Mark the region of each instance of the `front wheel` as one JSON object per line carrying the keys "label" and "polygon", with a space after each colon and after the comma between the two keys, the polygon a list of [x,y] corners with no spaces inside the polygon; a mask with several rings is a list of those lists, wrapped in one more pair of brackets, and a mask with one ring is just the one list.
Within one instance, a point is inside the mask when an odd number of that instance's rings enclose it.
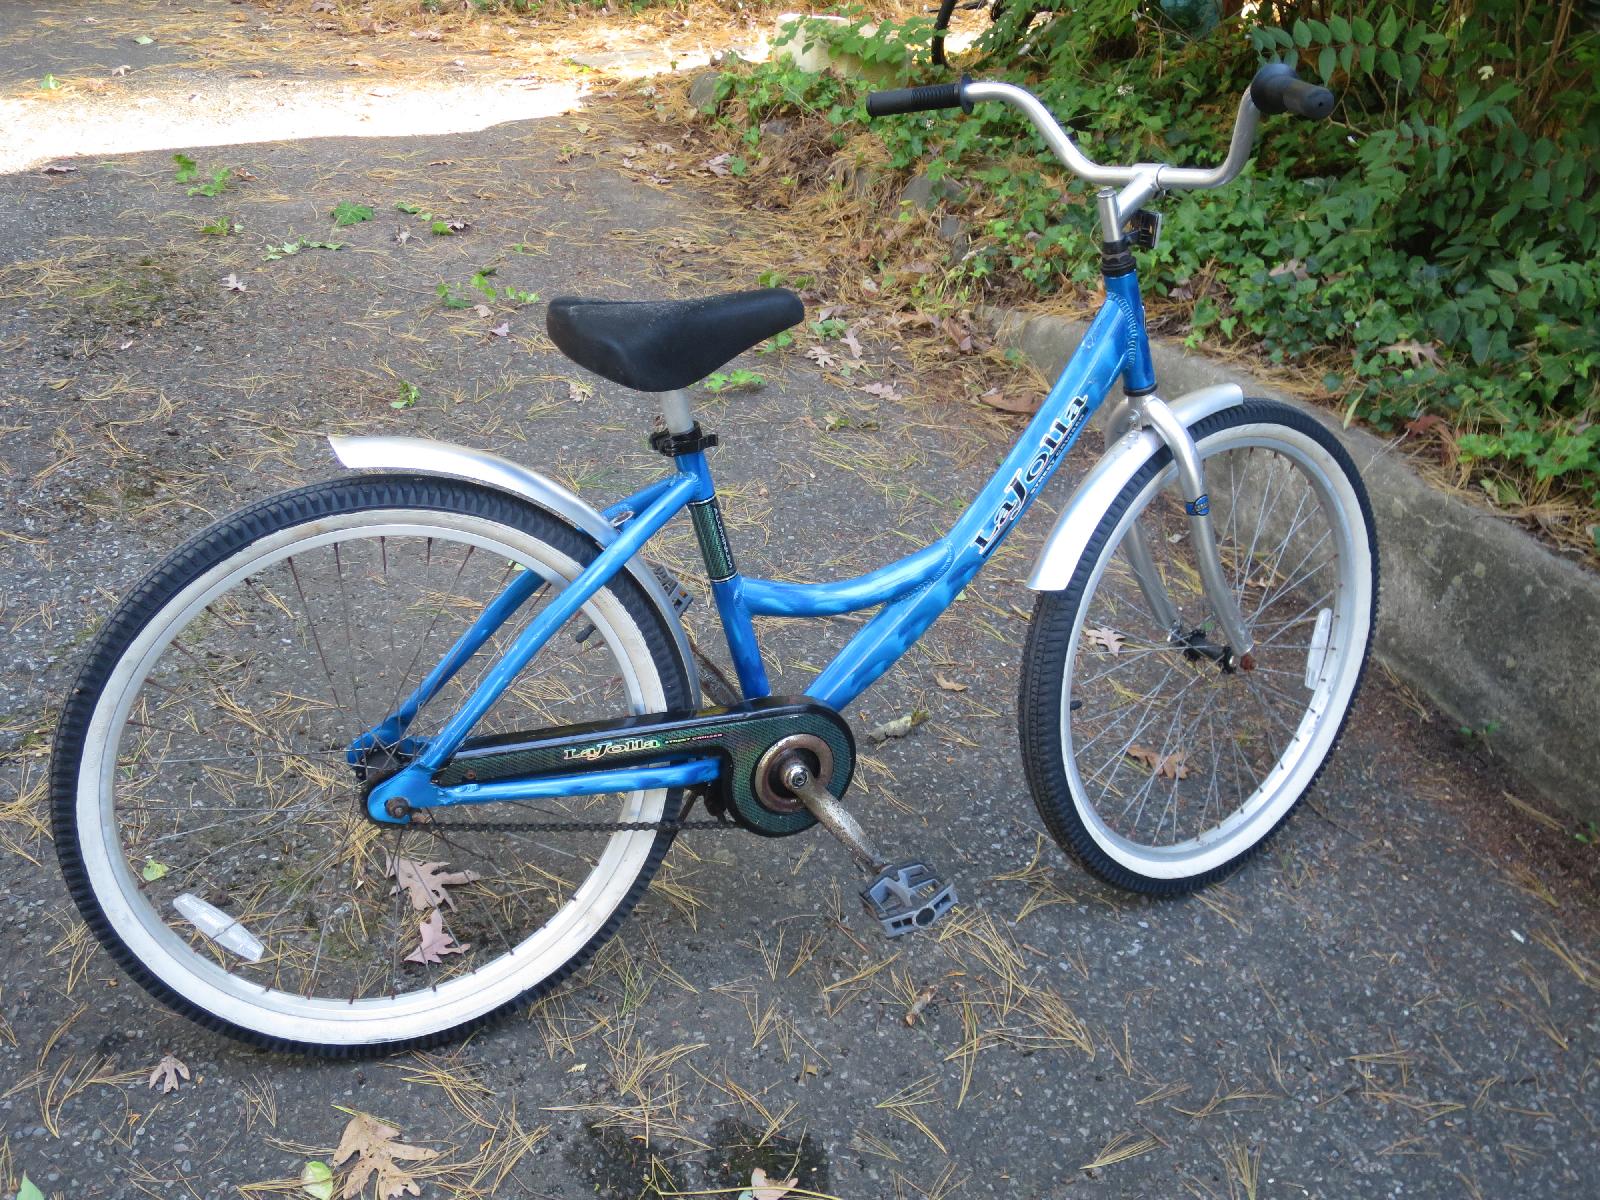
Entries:
{"label": "front wheel", "polygon": [[[610,829],[614,823],[672,821],[682,796],[663,790],[445,811],[396,829],[366,816],[364,791],[420,751],[515,636],[599,551],[592,540],[530,503],[464,482],[406,475],[349,476],[267,499],[203,531],[154,570],[117,609],[95,641],[64,710],[55,743],[52,774],[54,839],[69,888],[88,925],[128,974],[172,1007],[206,1025],[259,1045],[339,1056],[426,1046],[461,1034],[556,985],[613,933],[643,891],[670,843],[669,832]],[[616,577],[551,639],[478,724],[477,733],[508,732],[694,706],[666,618],[626,573]],[[400,737],[361,740],[401,707],[492,600],[516,596],[496,633],[418,709]]]}
{"label": "front wheel", "polygon": [[[1189,430],[1202,456],[1220,557],[1255,646],[1251,662],[1235,663],[1218,651],[1220,638],[1201,584],[1171,455],[1164,447],[1136,473],[1101,519],[1066,589],[1038,597],[1025,655],[1019,709],[1025,769],[1036,805],[1053,838],[1097,876],[1120,887],[1150,894],[1177,894],[1211,883],[1238,867],[1280,826],[1319,773],[1336,743],[1362,679],[1377,614],[1378,557],[1370,504],[1355,466],[1339,442],[1312,418],[1281,404],[1252,400],[1204,419]],[[1138,578],[1128,552],[1133,529],[1141,530],[1157,578]],[[1146,592],[1152,584],[1165,590],[1181,620],[1175,628],[1158,621]]]}

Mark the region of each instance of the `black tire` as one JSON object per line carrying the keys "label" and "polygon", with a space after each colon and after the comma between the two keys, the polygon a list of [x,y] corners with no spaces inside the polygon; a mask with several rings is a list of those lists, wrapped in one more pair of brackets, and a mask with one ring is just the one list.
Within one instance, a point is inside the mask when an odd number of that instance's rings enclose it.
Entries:
{"label": "black tire", "polygon": [[[1235,871],[1265,844],[1291,815],[1301,795],[1316,781],[1339,739],[1365,672],[1377,612],[1378,584],[1377,544],[1370,504],[1354,464],[1338,440],[1312,417],[1277,403],[1250,399],[1244,405],[1213,414],[1190,429],[1203,455],[1242,450],[1254,455],[1256,447],[1244,444],[1260,434],[1317,459],[1319,469],[1328,475],[1328,499],[1320,498],[1309,481],[1304,491],[1324,508],[1341,513],[1348,548],[1339,560],[1338,584],[1329,603],[1329,629],[1334,631],[1334,604],[1338,606],[1340,624],[1334,633],[1324,634],[1316,686],[1301,688],[1310,694],[1303,722],[1307,752],[1296,751],[1297,737],[1289,737],[1255,792],[1245,794],[1240,787],[1240,807],[1227,811],[1228,798],[1216,782],[1188,784],[1188,737],[1205,714],[1196,715],[1171,746],[1177,757],[1165,787],[1171,797],[1174,839],[1178,839],[1180,779],[1190,808],[1197,788],[1205,795],[1200,820],[1208,820],[1214,800],[1221,815],[1215,826],[1203,826],[1194,840],[1194,870],[1187,869],[1180,853],[1190,840],[1147,847],[1151,861],[1170,850],[1173,862],[1148,869],[1129,847],[1139,844],[1113,829],[1093,801],[1075,758],[1070,762],[1068,744],[1074,741],[1073,728],[1081,721],[1093,721],[1097,706],[1105,722],[1100,733],[1090,736],[1093,726],[1079,737],[1085,755],[1114,729],[1118,731],[1099,751],[1105,761],[1087,780],[1102,780],[1101,802],[1108,798],[1125,755],[1137,767],[1141,759],[1147,767],[1139,792],[1124,804],[1121,819],[1139,801],[1133,820],[1139,821],[1159,775],[1166,781],[1167,742],[1163,742],[1152,761],[1150,749],[1131,744],[1144,729],[1156,729],[1147,716],[1134,726],[1122,749],[1114,749],[1133,716],[1111,715],[1149,701],[1154,692],[1138,693],[1149,677],[1167,667],[1158,687],[1178,671],[1211,672],[1215,664],[1153,639],[1135,647],[1126,664],[1099,668],[1092,674],[1084,673],[1088,685],[1123,669],[1144,670],[1146,679],[1125,690],[1136,699],[1107,704],[1097,696],[1087,699],[1074,692],[1073,671],[1082,658],[1099,649],[1102,664],[1124,649],[1120,626],[1097,635],[1114,643],[1108,646],[1085,638],[1088,606],[1096,604],[1097,587],[1110,569],[1128,528],[1124,521],[1159,522],[1158,501],[1179,514],[1154,542],[1175,559],[1184,552],[1165,544],[1184,542],[1186,528],[1179,505],[1159,477],[1172,478],[1170,452],[1163,447],[1140,468],[1100,519],[1065,590],[1041,593],[1037,599],[1023,661],[1019,701],[1019,721],[1023,761],[1030,790],[1047,830],[1064,850],[1100,879],[1126,890],[1153,895],[1175,895],[1198,889]],[[1286,608],[1302,598],[1261,568],[1266,583],[1258,582],[1254,536],[1247,551],[1230,559],[1237,566],[1239,595],[1250,585],[1262,593],[1283,597]],[[1214,687],[1256,688],[1247,672],[1237,670],[1231,678],[1218,671],[1216,684],[1177,674],[1173,687],[1181,685],[1180,697],[1193,686]],[[1216,513],[1221,459],[1207,470],[1219,546],[1229,541],[1226,528]],[[1242,774],[1252,755],[1247,751],[1237,769],[1222,761],[1213,735],[1212,778],[1229,771]],[[1169,582],[1193,576],[1192,594],[1200,594],[1197,573],[1171,570],[1161,572]],[[1169,735],[1186,716],[1181,698],[1168,725]],[[1285,544],[1297,534],[1304,498],[1285,536]],[[1124,599],[1119,608],[1125,613],[1148,611],[1137,602]],[[1229,501],[1252,494],[1249,486],[1230,488]],[[1279,770],[1283,779],[1298,786],[1267,789]],[[1222,746],[1245,744],[1225,727]],[[1270,488],[1260,495],[1260,510],[1272,510]],[[1259,648],[1292,655],[1294,644]],[[1250,818],[1248,805],[1260,793],[1261,809]],[[1274,621],[1280,634],[1300,626]],[[1311,637],[1307,656],[1318,654],[1316,636]],[[1222,830],[1229,829],[1235,844],[1226,845]],[[1277,572],[1284,554],[1281,549],[1271,571]],[[1335,632],[1338,638],[1338,659],[1332,654]],[[1224,861],[1210,862],[1212,855],[1227,853]],[[1069,700],[1086,713],[1077,717]],[[1208,778],[1204,770],[1194,773],[1199,781]],[[1239,761],[1242,755],[1233,747],[1232,760]],[[1137,502],[1141,509],[1130,518],[1130,510]],[[1124,597],[1139,594],[1124,586]],[[1307,580],[1322,570],[1320,561]],[[1185,610],[1186,625],[1193,610]],[[1280,477],[1294,478],[1287,470]],[[1142,656],[1147,664],[1133,662]]]}
{"label": "black tire", "polygon": [[[648,885],[672,841],[669,833],[617,835],[651,839],[646,854],[644,841],[629,844],[628,870],[641,865],[624,893],[622,871],[607,891],[593,893],[608,903],[617,895],[622,896],[597,927],[586,922],[600,920],[599,903],[592,918],[584,909],[584,921],[574,921],[569,941],[587,937],[558,967],[542,975],[536,983],[490,1008],[434,1028],[421,1028],[422,1018],[410,1018],[398,1036],[369,1036],[385,1022],[381,1008],[365,1029],[341,1042],[337,1036],[298,1036],[299,1024],[286,1032],[277,1018],[253,1026],[248,1019],[232,1019],[244,1006],[225,1016],[198,1002],[190,988],[173,985],[182,979],[168,959],[162,958],[164,978],[134,950],[123,932],[139,922],[137,937],[163,944],[164,902],[113,889],[104,897],[96,890],[96,871],[102,883],[120,870],[89,864],[115,860],[127,854],[119,828],[125,820],[131,826],[147,819],[137,815],[119,816],[122,803],[113,797],[118,783],[111,787],[112,798],[95,800],[106,788],[106,781],[123,778],[118,758],[129,722],[128,715],[149,679],[153,679],[170,646],[190,626],[177,624],[171,612],[188,589],[219,588],[210,604],[244,592],[246,583],[254,586],[256,564],[249,557],[253,547],[264,547],[260,563],[273,570],[270,547],[288,544],[312,530],[348,528],[357,531],[350,537],[365,536],[363,523],[378,513],[397,522],[402,518],[421,521],[436,513],[439,529],[464,529],[463,538],[502,538],[519,553],[532,546],[553,561],[563,561],[562,572],[591,561],[599,551],[594,541],[546,511],[513,496],[465,482],[428,476],[380,474],[346,477],[297,489],[258,502],[200,532],[155,568],[131,591],[96,636],[65,704],[55,738],[51,773],[53,838],[68,888],[87,925],[121,968],[142,987],[173,1010],[211,1029],[264,1048],[333,1057],[364,1057],[437,1045],[460,1037],[530,1003],[565,980],[617,931]],[[622,572],[590,604],[600,605],[616,628],[625,629],[631,653],[654,698],[658,684],[667,709],[694,706],[687,666],[682,660],[668,620],[630,576]],[[671,821],[682,808],[681,792],[648,793],[660,800],[659,818]],[[298,760],[285,757],[291,749],[268,740],[267,750],[255,758],[281,758],[283,774],[289,774]],[[143,902],[158,924],[150,925],[150,917],[112,919],[111,911]],[[223,964],[223,974],[246,969],[191,934],[189,939]],[[248,837],[248,829],[265,827],[269,817],[249,821],[235,815],[231,828],[246,830],[236,836]],[[519,968],[507,968],[504,980],[495,984],[497,997],[523,977]],[[301,809],[282,809],[286,829],[299,829]],[[85,759],[92,754],[101,764],[97,782],[85,777]],[[262,673],[247,658],[234,666],[245,676]],[[485,950],[485,963],[512,963],[509,940],[506,955],[491,959]],[[507,559],[493,565],[511,573],[519,564]],[[182,612],[197,612],[198,600],[184,599]],[[313,797],[309,800],[296,799],[296,804],[335,804]],[[316,989],[318,963],[312,962],[310,987]],[[301,544],[296,541],[287,553],[291,566]],[[168,760],[162,757],[151,770],[168,771]],[[125,707],[118,725],[112,709],[119,702]],[[183,958],[183,947],[178,945],[169,958],[175,962]],[[297,735],[292,731],[272,733],[286,742]],[[169,643],[160,643],[161,629],[171,627]],[[429,985],[424,981],[412,995],[425,995]],[[202,622],[212,610],[207,606],[198,618],[183,618]],[[137,644],[144,665],[133,665]],[[336,858],[328,872],[331,877],[342,863]],[[568,911],[557,906],[550,922]],[[369,583],[351,571],[357,586]],[[315,791],[300,784],[299,796]],[[156,630],[141,643],[139,638],[148,629]],[[527,558],[520,569],[529,569],[526,563],[546,561]],[[291,894],[299,903],[304,887]],[[329,754],[326,747],[304,753]],[[102,813],[112,813],[110,823],[100,819]],[[477,966],[460,978],[472,979]],[[265,645],[269,639],[257,634],[256,641]],[[232,791],[222,793],[224,801],[233,799]],[[426,545],[432,554],[434,539],[430,536]],[[237,734],[228,731],[223,740],[235,739]],[[444,914],[444,905],[436,905],[435,914]],[[317,941],[317,956],[322,957],[322,942]],[[375,1001],[384,1002],[381,985]],[[378,538],[388,554],[389,541]],[[127,847],[133,846],[134,835],[129,833]],[[498,837],[495,844],[505,847],[506,840]],[[550,952],[545,958],[552,963],[557,955]],[[587,605],[579,617],[592,614]],[[467,549],[462,566],[474,551]],[[401,892],[398,882],[389,895]],[[343,767],[342,759],[334,758],[335,766]],[[130,698],[119,701],[115,694],[124,694]],[[309,605],[305,622],[312,623]],[[309,1022],[302,1028],[321,1029]],[[321,881],[314,891],[321,895]],[[225,811],[225,806],[206,811]]]}

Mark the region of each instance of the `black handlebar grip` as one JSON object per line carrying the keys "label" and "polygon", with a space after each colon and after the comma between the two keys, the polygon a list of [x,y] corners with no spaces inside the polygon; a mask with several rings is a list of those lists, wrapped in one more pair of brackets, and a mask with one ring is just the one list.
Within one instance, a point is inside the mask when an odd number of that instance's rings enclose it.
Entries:
{"label": "black handlebar grip", "polygon": [[1299,79],[1290,65],[1283,63],[1272,63],[1261,67],[1250,85],[1250,95],[1255,106],[1264,114],[1290,113],[1312,120],[1326,119],[1334,107],[1335,97],[1328,89]]}
{"label": "black handlebar grip", "polygon": [[867,98],[866,108],[869,118],[923,111],[958,108],[967,113],[972,112],[972,102],[965,97],[964,90],[970,79],[965,76],[957,83],[940,84],[870,93]]}

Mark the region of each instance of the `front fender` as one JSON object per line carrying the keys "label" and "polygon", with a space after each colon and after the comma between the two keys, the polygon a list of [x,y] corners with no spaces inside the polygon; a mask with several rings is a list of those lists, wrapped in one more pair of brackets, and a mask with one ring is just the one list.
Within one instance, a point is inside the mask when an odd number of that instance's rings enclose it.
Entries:
{"label": "front fender", "polygon": [[[604,547],[617,538],[618,530],[597,510],[566,487],[532,469],[495,454],[455,444],[411,437],[387,436],[329,436],[330,445],[343,466],[357,470],[397,470],[462,478],[515,495],[567,520]],[[673,635],[694,696],[701,695],[695,656],[686,633],[661,582],[645,561],[636,558],[625,566],[665,618]]]}
{"label": "front fender", "polygon": [[[1126,485],[1151,456],[1162,450],[1164,443],[1154,430],[1146,428],[1128,433],[1110,445],[1073,494],[1039,552],[1026,585],[1034,591],[1058,591],[1066,588],[1101,518]],[[1223,383],[1189,392],[1169,405],[1183,426],[1189,427],[1218,411],[1241,404],[1244,398],[1240,386]]]}

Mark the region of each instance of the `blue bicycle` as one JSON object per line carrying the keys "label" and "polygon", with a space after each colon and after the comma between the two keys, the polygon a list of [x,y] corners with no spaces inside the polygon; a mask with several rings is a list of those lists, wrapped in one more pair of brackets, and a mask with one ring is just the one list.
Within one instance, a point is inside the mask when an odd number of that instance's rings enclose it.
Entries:
{"label": "blue bicycle", "polygon": [[[1261,112],[1326,116],[1332,96],[1269,65],[1242,99],[1227,159],[1214,169],[1090,162],[1035,97],[1014,85],[973,81],[873,95],[873,116],[997,101],[1017,106],[1069,170],[1097,184],[1107,300],[1036,416],[946,537],[869,575],[805,585],[741,575],[705,455],[717,438],[697,425],[683,388],[803,318],[799,299],[777,288],[673,303],[554,300],[548,332],[574,361],[619,385],[660,395],[666,425],[650,441],[673,465],[667,477],[601,512],[526,466],[457,446],[400,437],[334,438],[338,459],[361,472],[266,499],[204,530],[146,576],[100,631],[63,710],[52,766],[54,836],[67,881],[88,925],[131,977],[177,1011],[258,1045],[332,1055],[377,1053],[454,1038],[557,985],[619,928],[680,830],[711,822],[781,838],[822,823],[866,869],[863,902],[891,936],[938,922],[956,895],[926,862],[890,863],[840,802],[852,780],[856,746],[843,711],[922,635],[993,555],[1119,381],[1125,393],[1107,415],[1107,451],[1077,488],[1040,553],[1028,584],[1039,593],[1022,671],[1019,711],[1025,775],[1044,823],[1059,843],[1101,879],[1149,894],[1180,894],[1232,871],[1281,825],[1332,751],[1363,674],[1376,613],[1378,566],[1369,501],[1349,456],[1315,419],[1222,385],[1163,402],[1153,373],[1132,249],[1157,233],[1144,204],[1160,190],[1220,187],[1246,164]],[[652,535],[688,510],[741,694],[706,693],[679,615],[689,593],[641,556]],[[877,609],[801,696],[772,696],[752,618],[816,616]]]}

